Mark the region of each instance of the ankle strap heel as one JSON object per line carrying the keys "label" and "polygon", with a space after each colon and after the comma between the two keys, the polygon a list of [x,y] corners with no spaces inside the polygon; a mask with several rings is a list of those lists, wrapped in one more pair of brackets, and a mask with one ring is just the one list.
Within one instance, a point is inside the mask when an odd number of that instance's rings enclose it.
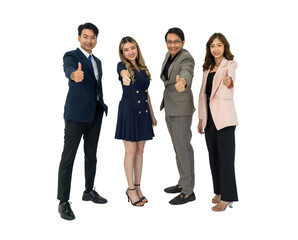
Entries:
{"label": "ankle strap heel", "polygon": [[141,207],[145,205],[144,204],[141,200],[139,200],[133,203],[128,194],[128,191],[134,191],[137,189],[135,188],[133,189],[127,188],[126,194],[128,198],[128,203],[130,201],[133,206]]}
{"label": "ankle strap heel", "polygon": [[[144,203],[148,203],[148,199],[144,196],[143,195],[140,199],[140,201],[142,201]],[[134,186],[139,187],[140,187],[140,184],[134,184]]]}

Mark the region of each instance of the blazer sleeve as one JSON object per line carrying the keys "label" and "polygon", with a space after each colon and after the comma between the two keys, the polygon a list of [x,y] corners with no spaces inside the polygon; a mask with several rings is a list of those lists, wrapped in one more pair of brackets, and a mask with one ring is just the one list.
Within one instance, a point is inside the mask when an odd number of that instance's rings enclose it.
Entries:
{"label": "blazer sleeve", "polygon": [[183,60],[181,64],[180,78],[184,78],[186,81],[186,87],[189,86],[191,86],[192,79],[193,77],[194,67],[195,63],[193,58],[190,55],[183,59]]}
{"label": "blazer sleeve", "polygon": [[233,82],[234,84],[235,82],[235,78],[236,76],[235,72],[237,68],[238,64],[237,62],[232,60],[233,61],[229,61],[227,68],[228,72],[228,76],[232,78]]}
{"label": "blazer sleeve", "polygon": [[206,73],[204,70],[203,75],[203,77],[200,91],[199,96],[199,119],[202,119],[204,122],[207,114],[205,104],[206,93],[204,92],[205,86],[204,88],[205,81],[204,81]]}
{"label": "blazer sleeve", "polygon": [[64,54],[63,60],[63,64],[65,75],[69,80],[73,81],[70,76],[71,76],[72,72],[76,71],[78,68],[78,61],[77,59],[72,53],[68,52]]}

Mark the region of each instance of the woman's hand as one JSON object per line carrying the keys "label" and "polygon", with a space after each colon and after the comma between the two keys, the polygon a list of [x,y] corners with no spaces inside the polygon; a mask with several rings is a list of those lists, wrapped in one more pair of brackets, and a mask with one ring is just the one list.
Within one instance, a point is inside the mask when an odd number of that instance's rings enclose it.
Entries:
{"label": "woman's hand", "polygon": [[233,82],[231,78],[231,77],[228,76],[228,68],[226,71],[225,77],[223,79],[223,84],[228,87],[231,88],[232,88]]}
{"label": "woman's hand", "polygon": [[129,86],[131,81],[129,72],[127,71],[129,70],[124,70],[121,72],[122,76],[123,85],[128,86]]}
{"label": "woman's hand", "polygon": [[152,124],[153,126],[157,126],[157,121],[154,115],[150,117],[152,118]]}
{"label": "woman's hand", "polygon": [[202,119],[200,119],[199,121],[198,128],[197,126],[198,131],[200,134],[204,134],[203,125],[202,127],[203,123],[202,125]]}

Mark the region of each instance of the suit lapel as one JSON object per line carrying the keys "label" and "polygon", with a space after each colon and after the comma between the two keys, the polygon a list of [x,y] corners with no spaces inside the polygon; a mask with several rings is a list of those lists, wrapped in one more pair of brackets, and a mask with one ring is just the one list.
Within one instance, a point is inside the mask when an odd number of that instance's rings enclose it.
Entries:
{"label": "suit lapel", "polygon": [[202,93],[205,93],[206,91],[206,89],[207,77],[210,71],[210,69],[208,69],[205,73],[204,71],[203,80],[203,84]]}
{"label": "suit lapel", "polygon": [[[178,53],[178,55],[175,59],[170,66],[168,72],[168,76],[170,82],[170,77],[175,64],[177,61],[177,60],[180,56],[182,52],[183,50],[184,52],[184,49],[180,49],[182,50]],[[175,75],[175,79],[176,81],[176,77]]]}
{"label": "suit lapel", "polygon": [[96,80],[92,64],[90,62],[86,57],[81,51],[78,47],[77,50],[77,51],[80,58],[83,63],[89,68],[93,75],[93,76],[95,79]]}
{"label": "suit lapel", "polygon": [[165,78],[163,76],[163,72],[167,62],[170,55],[169,51],[166,55],[164,62],[163,61],[161,72],[160,77],[164,82],[165,80]]}
{"label": "suit lapel", "polygon": [[170,78],[172,70],[173,70],[176,59],[177,61],[177,57],[174,61],[174,62],[171,62],[173,63],[169,66],[168,73],[168,77],[169,81],[168,79],[169,82],[171,78]]}
{"label": "suit lapel", "polygon": [[97,66],[98,74],[99,75],[98,78],[99,76],[98,82],[100,82],[102,77],[102,71],[101,64],[100,60],[93,55],[94,58],[96,62]]}
{"label": "suit lapel", "polygon": [[221,63],[215,74],[214,79],[213,78],[212,90],[210,98],[212,98],[216,93],[220,85],[223,78],[223,74],[226,68],[226,66],[228,61],[224,58],[223,58]]}

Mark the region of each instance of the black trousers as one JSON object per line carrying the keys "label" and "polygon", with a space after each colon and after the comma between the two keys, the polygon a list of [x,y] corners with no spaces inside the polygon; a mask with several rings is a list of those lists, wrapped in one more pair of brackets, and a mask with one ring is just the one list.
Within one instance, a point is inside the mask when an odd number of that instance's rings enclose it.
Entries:
{"label": "black trousers", "polygon": [[218,131],[215,126],[210,110],[208,101],[208,117],[207,124],[205,130],[205,135],[209,156],[210,166],[212,175],[214,191],[215,194],[221,194],[221,200],[231,202],[238,201],[238,197],[236,184],[234,164],[235,158],[235,136],[234,134],[236,126],[230,126],[222,129]]}
{"label": "black trousers", "polygon": [[85,165],[85,191],[88,192],[93,189],[96,170],[97,159],[96,156],[98,141],[101,128],[102,121],[103,115],[103,108],[98,104],[93,122],[89,123],[83,123],[65,120],[64,147],[59,167],[58,178],[58,194],[57,198],[61,201],[68,201],[69,199],[71,185],[71,181],[73,166],[76,154],[80,141],[83,135],[84,141]]}

